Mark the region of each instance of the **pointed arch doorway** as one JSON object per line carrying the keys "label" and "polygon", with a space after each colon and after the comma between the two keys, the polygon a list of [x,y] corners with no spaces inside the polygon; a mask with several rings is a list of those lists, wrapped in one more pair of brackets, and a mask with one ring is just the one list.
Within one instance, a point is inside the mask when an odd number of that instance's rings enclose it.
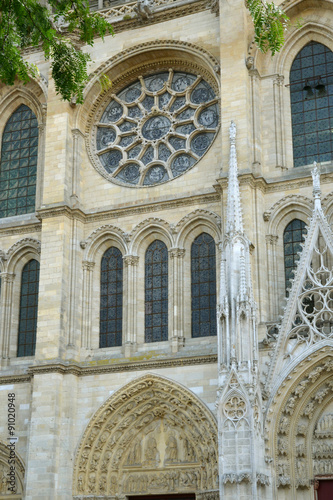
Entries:
{"label": "pointed arch doorway", "polygon": [[92,418],[82,438],[75,461],[73,490],[75,499],[87,499],[94,495],[101,499],[116,496],[121,499],[147,496],[161,500],[188,500],[203,497],[209,492],[210,498],[215,498],[214,492],[218,493],[217,436],[217,425],[215,417],[202,401],[190,391],[176,382],[154,375],[146,375],[135,380],[124,387],[108,399]]}

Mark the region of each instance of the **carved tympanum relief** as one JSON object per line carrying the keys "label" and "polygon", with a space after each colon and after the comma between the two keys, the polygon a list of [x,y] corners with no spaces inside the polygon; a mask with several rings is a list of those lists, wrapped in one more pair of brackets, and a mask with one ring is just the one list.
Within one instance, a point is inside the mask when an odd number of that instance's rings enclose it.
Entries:
{"label": "carved tympanum relief", "polygon": [[[23,488],[24,476],[25,472],[23,464],[17,454],[15,460],[15,485],[13,484],[14,476],[9,477],[10,470],[8,462],[10,458],[8,449],[6,445],[0,442],[0,498],[6,498],[13,497],[14,494],[19,496],[14,498],[21,498],[20,494],[23,494]],[[9,488],[14,488],[10,491]]]}
{"label": "carved tympanum relief", "polygon": [[[330,475],[333,474],[333,403],[331,403],[325,410],[321,417],[318,419],[313,436],[312,445],[313,469],[316,476]],[[330,386],[332,391],[333,382]]]}
{"label": "carved tympanum relief", "polygon": [[216,422],[209,410],[187,390],[171,382],[155,376],[146,376],[135,382],[130,384],[109,399],[95,415],[88,427],[82,440],[76,460],[74,479],[74,492],[80,498],[85,495],[115,495],[139,493],[158,493],[214,490],[218,488],[217,447],[217,437]]}

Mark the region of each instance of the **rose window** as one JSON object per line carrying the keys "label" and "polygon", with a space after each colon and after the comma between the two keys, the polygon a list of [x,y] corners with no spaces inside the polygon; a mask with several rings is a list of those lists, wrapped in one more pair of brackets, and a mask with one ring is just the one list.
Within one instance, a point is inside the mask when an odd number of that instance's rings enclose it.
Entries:
{"label": "rose window", "polygon": [[188,170],[201,158],[211,145],[216,134],[219,122],[219,111],[216,94],[213,89],[201,76],[169,70],[170,71],[144,77],[139,77],[137,81],[115,95],[102,114],[100,121],[96,125],[96,152],[98,159],[98,170],[108,179],[131,186],[148,186],[164,182],[179,176]]}

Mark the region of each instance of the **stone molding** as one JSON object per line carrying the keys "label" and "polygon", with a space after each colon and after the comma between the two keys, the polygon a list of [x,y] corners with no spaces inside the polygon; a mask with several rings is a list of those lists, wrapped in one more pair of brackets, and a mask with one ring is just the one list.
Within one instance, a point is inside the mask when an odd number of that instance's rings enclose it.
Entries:
{"label": "stone molding", "polygon": [[220,202],[220,195],[216,191],[198,195],[183,198],[175,198],[154,203],[147,203],[140,205],[134,205],[129,208],[126,207],[122,208],[106,210],[102,210],[99,212],[89,213],[77,208],[73,209],[66,205],[45,208],[37,211],[37,215],[41,220],[54,217],[65,216],[71,219],[77,218],[76,219],[87,223],[100,221],[140,214],[156,212],[175,208],[200,204],[205,204],[209,203]]}
{"label": "stone molding", "polygon": [[72,374],[79,377],[103,374],[108,373],[114,373],[156,369],[183,366],[188,366],[208,364],[213,364],[217,363],[217,355],[206,355],[208,356],[186,357],[179,357],[179,358],[139,362],[131,361],[109,365],[84,366],[77,364],[71,364],[55,363],[35,365],[28,367],[28,374],[21,374],[5,375],[0,378],[0,385],[31,382],[32,377],[36,375],[52,373],[59,373],[63,375]]}
{"label": "stone molding", "polygon": [[[172,49],[185,52],[192,52],[201,56],[204,60],[209,61],[210,66],[214,68],[218,66],[219,62],[212,54],[202,47],[191,43],[179,40],[163,40],[155,39],[157,40],[141,43],[126,49],[120,52],[100,65],[95,71],[91,73],[89,81],[85,90],[86,94],[101,74],[105,73],[112,67],[123,61],[124,59],[138,55],[148,51],[156,51],[168,49]],[[209,81],[213,78],[209,75]],[[215,89],[218,94],[218,89],[216,88]],[[104,94],[109,93],[107,90]],[[216,82],[214,82],[215,86],[216,87]]]}
{"label": "stone molding", "polygon": [[16,375],[12,375],[2,376],[0,378],[0,385],[18,384],[21,383],[30,383],[31,381],[31,375],[28,375],[24,374],[20,375],[14,374]]}
{"label": "stone molding", "polygon": [[0,228],[0,232],[1,236],[8,236],[18,234],[23,234],[39,232],[40,234],[42,227],[41,223],[34,224],[36,223],[31,224],[31,222],[27,222],[22,228],[22,226],[21,222],[19,226],[15,227],[6,227]]}
{"label": "stone molding", "polygon": [[309,210],[309,214],[313,207],[313,202],[310,198],[300,195],[293,194],[284,197],[279,200],[269,209],[264,212],[263,217],[265,221],[269,221],[277,215],[281,208],[285,209],[287,205],[294,204],[296,209],[297,205],[301,205]]}
{"label": "stone molding", "polygon": [[224,474],[222,478],[223,484],[228,484],[226,483],[235,484],[240,484],[244,482],[247,483],[251,483],[252,481],[251,474],[248,472],[237,473],[228,473]]}
{"label": "stone molding", "polygon": [[[96,360],[96,366],[87,366],[71,363],[72,364],[55,363],[35,365],[28,368],[28,373],[32,376],[47,373],[52,373],[73,374],[77,376],[87,376],[105,373],[126,372],[140,370],[148,370],[169,367],[188,366],[217,363],[217,355],[207,355],[205,356],[200,356],[182,357],[153,360],[151,361],[132,361],[102,365],[98,365]],[[8,376],[4,380],[11,380],[18,375]],[[0,377],[0,384],[2,380]]]}

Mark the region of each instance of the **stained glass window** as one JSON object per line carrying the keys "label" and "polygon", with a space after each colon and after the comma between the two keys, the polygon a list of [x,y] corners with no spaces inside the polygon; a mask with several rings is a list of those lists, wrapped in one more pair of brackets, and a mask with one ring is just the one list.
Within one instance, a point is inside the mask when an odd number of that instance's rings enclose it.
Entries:
{"label": "stained glass window", "polygon": [[38,125],[36,117],[30,109],[25,105],[21,105],[10,117],[5,127],[2,139],[0,169],[0,218],[35,212],[36,175],[37,167],[38,139]]}
{"label": "stained glass window", "polygon": [[145,257],[145,342],[154,342],[168,340],[168,253],[166,245],[161,240],[155,240],[147,249]]}
{"label": "stained glass window", "polygon": [[122,255],[119,249],[115,247],[111,247],[104,253],[101,264],[101,284],[100,307],[100,347],[113,347],[122,345],[122,322],[123,300],[123,262]]}
{"label": "stained glass window", "polygon": [[219,113],[218,98],[213,88],[200,75],[171,70],[147,76],[134,82],[117,94],[99,114],[93,148],[97,158],[96,167],[103,176],[118,183],[139,187],[156,185],[177,177],[189,170],[208,150],[216,135],[219,123]]}
{"label": "stained glass window", "polygon": [[217,334],[216,326],[216,251],[214,239],[208,233],[202,233],[193,241],[191,249],[191,283],[192,337],[203,337]]}
{"label": "stained glass window", "polygon": [[298,53],[291,67],[290,76],[291,107],[294,163],[295,167],[311,164],[315,161],[320,162],[332,161],[333,153],[333,52],[321,43],[310,42]]}
{"label": "stained glass window", "polygon": [[34,355],[35,351],[37,323],[38,303],[39,275],[39,262],[35,260],[31,260],[23,267],[21,282],[20,309],[17,357]]}
{"label": "stained glass window", "polygon": [[[286,226],[284,233],[284,254],[285,276],[285,283],[286,289],[291,288],[291,279],[293,279],[294,275],[293,271],[295,270],[299,257],[297,253],[302,251],[302,246],[300,245],[304,242],[305,236],[307,233],[306,226],[304,222],[298,219],[295,219]],[[289,295],[288,291],[286,291],[286,295]]]}

